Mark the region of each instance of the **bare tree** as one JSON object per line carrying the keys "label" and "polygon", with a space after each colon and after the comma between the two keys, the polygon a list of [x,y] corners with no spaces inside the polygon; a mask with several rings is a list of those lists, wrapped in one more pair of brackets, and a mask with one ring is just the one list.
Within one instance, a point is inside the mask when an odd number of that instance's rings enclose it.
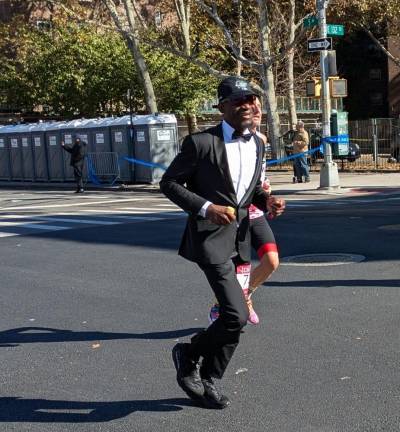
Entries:
{"label": "bare tree", "polygon": [[[187,57],[191,57],[191,41],[190,37],[191,15],[191,0],[174,0],[174,4],[180,27],[182,36],[183,44],[183,51]],[[186,118],[188,126],[189,133],[193,133],[198,129],[197,122],[197,117],[194,112],[186,111]]]}
{"label": "bare tree", "polygon": [[138,74],[140,80],[143,86],[146,106],[147,111],[151,113],[158,111],[156,99],[152,82],[146,62],[140,48],[139,34],[137,22],[137,9],[135,0],[121,0],[117,6],[116,0],[101,0],[107,8],[114,22],[116,28],[123,37],[126,42],[128,47],[132,54]]}
{"label": "bare tree", "polygon": [[[224,52],[229,54],[236,63],[238,72],[246,71],[246,75],[256,77],[260,85],[252,81],[253,88],[263,96],[267,113],[268,133],[273,153],[277,155],[278,151],[280,132],[280,122],[277,108],[277,104],[274,65],[287,58],[288,53],[298,44],[299,37],[295,36],[291,42],[285,44],[279,52],[275,52],[271,30],[270,13],[265,0],[257,0],[257,5],[251,9],[252,19],[245,22],[257,23],[254,31],[246,33],[248,40],[242,41],[240,31],[238,38],[229,30],[228,26],[220,16],[215,1],[210,5],[204,0],[192,0],[208,16],[217,28],[215,38],[219,38],[220,49]],[[188,55],[181,50],[168,46],[161,41],[147,38],[146,42],[153,46],[169,52],[187,60],[199,66],[211,74],[219,78],[223,78],[230,75],[212,66],[208,62],[197,57],[192,54]],[[253,38],[256,31],[258,35],[258,40]],[[222,43],[221,34],[224,38]]]}

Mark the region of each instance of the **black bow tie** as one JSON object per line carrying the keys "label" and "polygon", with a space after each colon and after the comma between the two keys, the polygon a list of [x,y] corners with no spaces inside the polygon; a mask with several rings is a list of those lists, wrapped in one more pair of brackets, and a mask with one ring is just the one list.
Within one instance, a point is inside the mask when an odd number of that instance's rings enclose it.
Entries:
{"label": "black bow tie", "polygon": [[243,134],[239,133],[238,131],[234,131],[232,135],[232,139],[236,139],[241,138],[245,140],[245,141],[249,141],[253,136],[254,135],[253,133]]}

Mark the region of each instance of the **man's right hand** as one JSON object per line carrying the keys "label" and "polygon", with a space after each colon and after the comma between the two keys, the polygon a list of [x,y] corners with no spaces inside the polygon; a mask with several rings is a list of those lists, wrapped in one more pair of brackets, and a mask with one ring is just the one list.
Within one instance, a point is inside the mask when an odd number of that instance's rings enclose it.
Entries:
{"label": "man's right hand", "polygon": [[212,204],[210,204],[206,211],[206,218],[212,222],[219,225],[227,225],[236,219],[235,213],[233,212],[231,207],[223,206]]}

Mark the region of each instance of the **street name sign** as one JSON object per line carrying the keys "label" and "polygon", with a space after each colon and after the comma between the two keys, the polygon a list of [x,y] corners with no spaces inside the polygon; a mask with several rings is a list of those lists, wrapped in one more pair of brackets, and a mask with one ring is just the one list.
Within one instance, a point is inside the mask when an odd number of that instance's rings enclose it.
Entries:
{"label": "street name sign", "polygon": [[330,36],[344,36],[344,27],[343,25],[331,24],[327,24],[327,35]]}
{"label": "street name sign", "polygon": [[316,16],[312,16],[310,17],[304,18],[303,23],[303,27],[306,28],[310,28],[318,25],[318,19]]}
{"label": "street name sign", "polygon": [[308,52],[313,52],[317,51],[330,50],[332,47],[332,38],[321,38],[317,39],[309,39],[307,42],[307,48]]}

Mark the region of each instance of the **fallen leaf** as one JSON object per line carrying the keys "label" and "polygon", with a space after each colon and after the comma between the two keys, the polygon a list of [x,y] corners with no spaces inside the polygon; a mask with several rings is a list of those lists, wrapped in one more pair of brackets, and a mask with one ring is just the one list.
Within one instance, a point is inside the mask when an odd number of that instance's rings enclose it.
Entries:
{"label": "fallen leaf", "polygon": [[95,349],[100,347],[100,344],[98,343],[94,343],[96,344],[92,344],[92,348],[94,348]]}

